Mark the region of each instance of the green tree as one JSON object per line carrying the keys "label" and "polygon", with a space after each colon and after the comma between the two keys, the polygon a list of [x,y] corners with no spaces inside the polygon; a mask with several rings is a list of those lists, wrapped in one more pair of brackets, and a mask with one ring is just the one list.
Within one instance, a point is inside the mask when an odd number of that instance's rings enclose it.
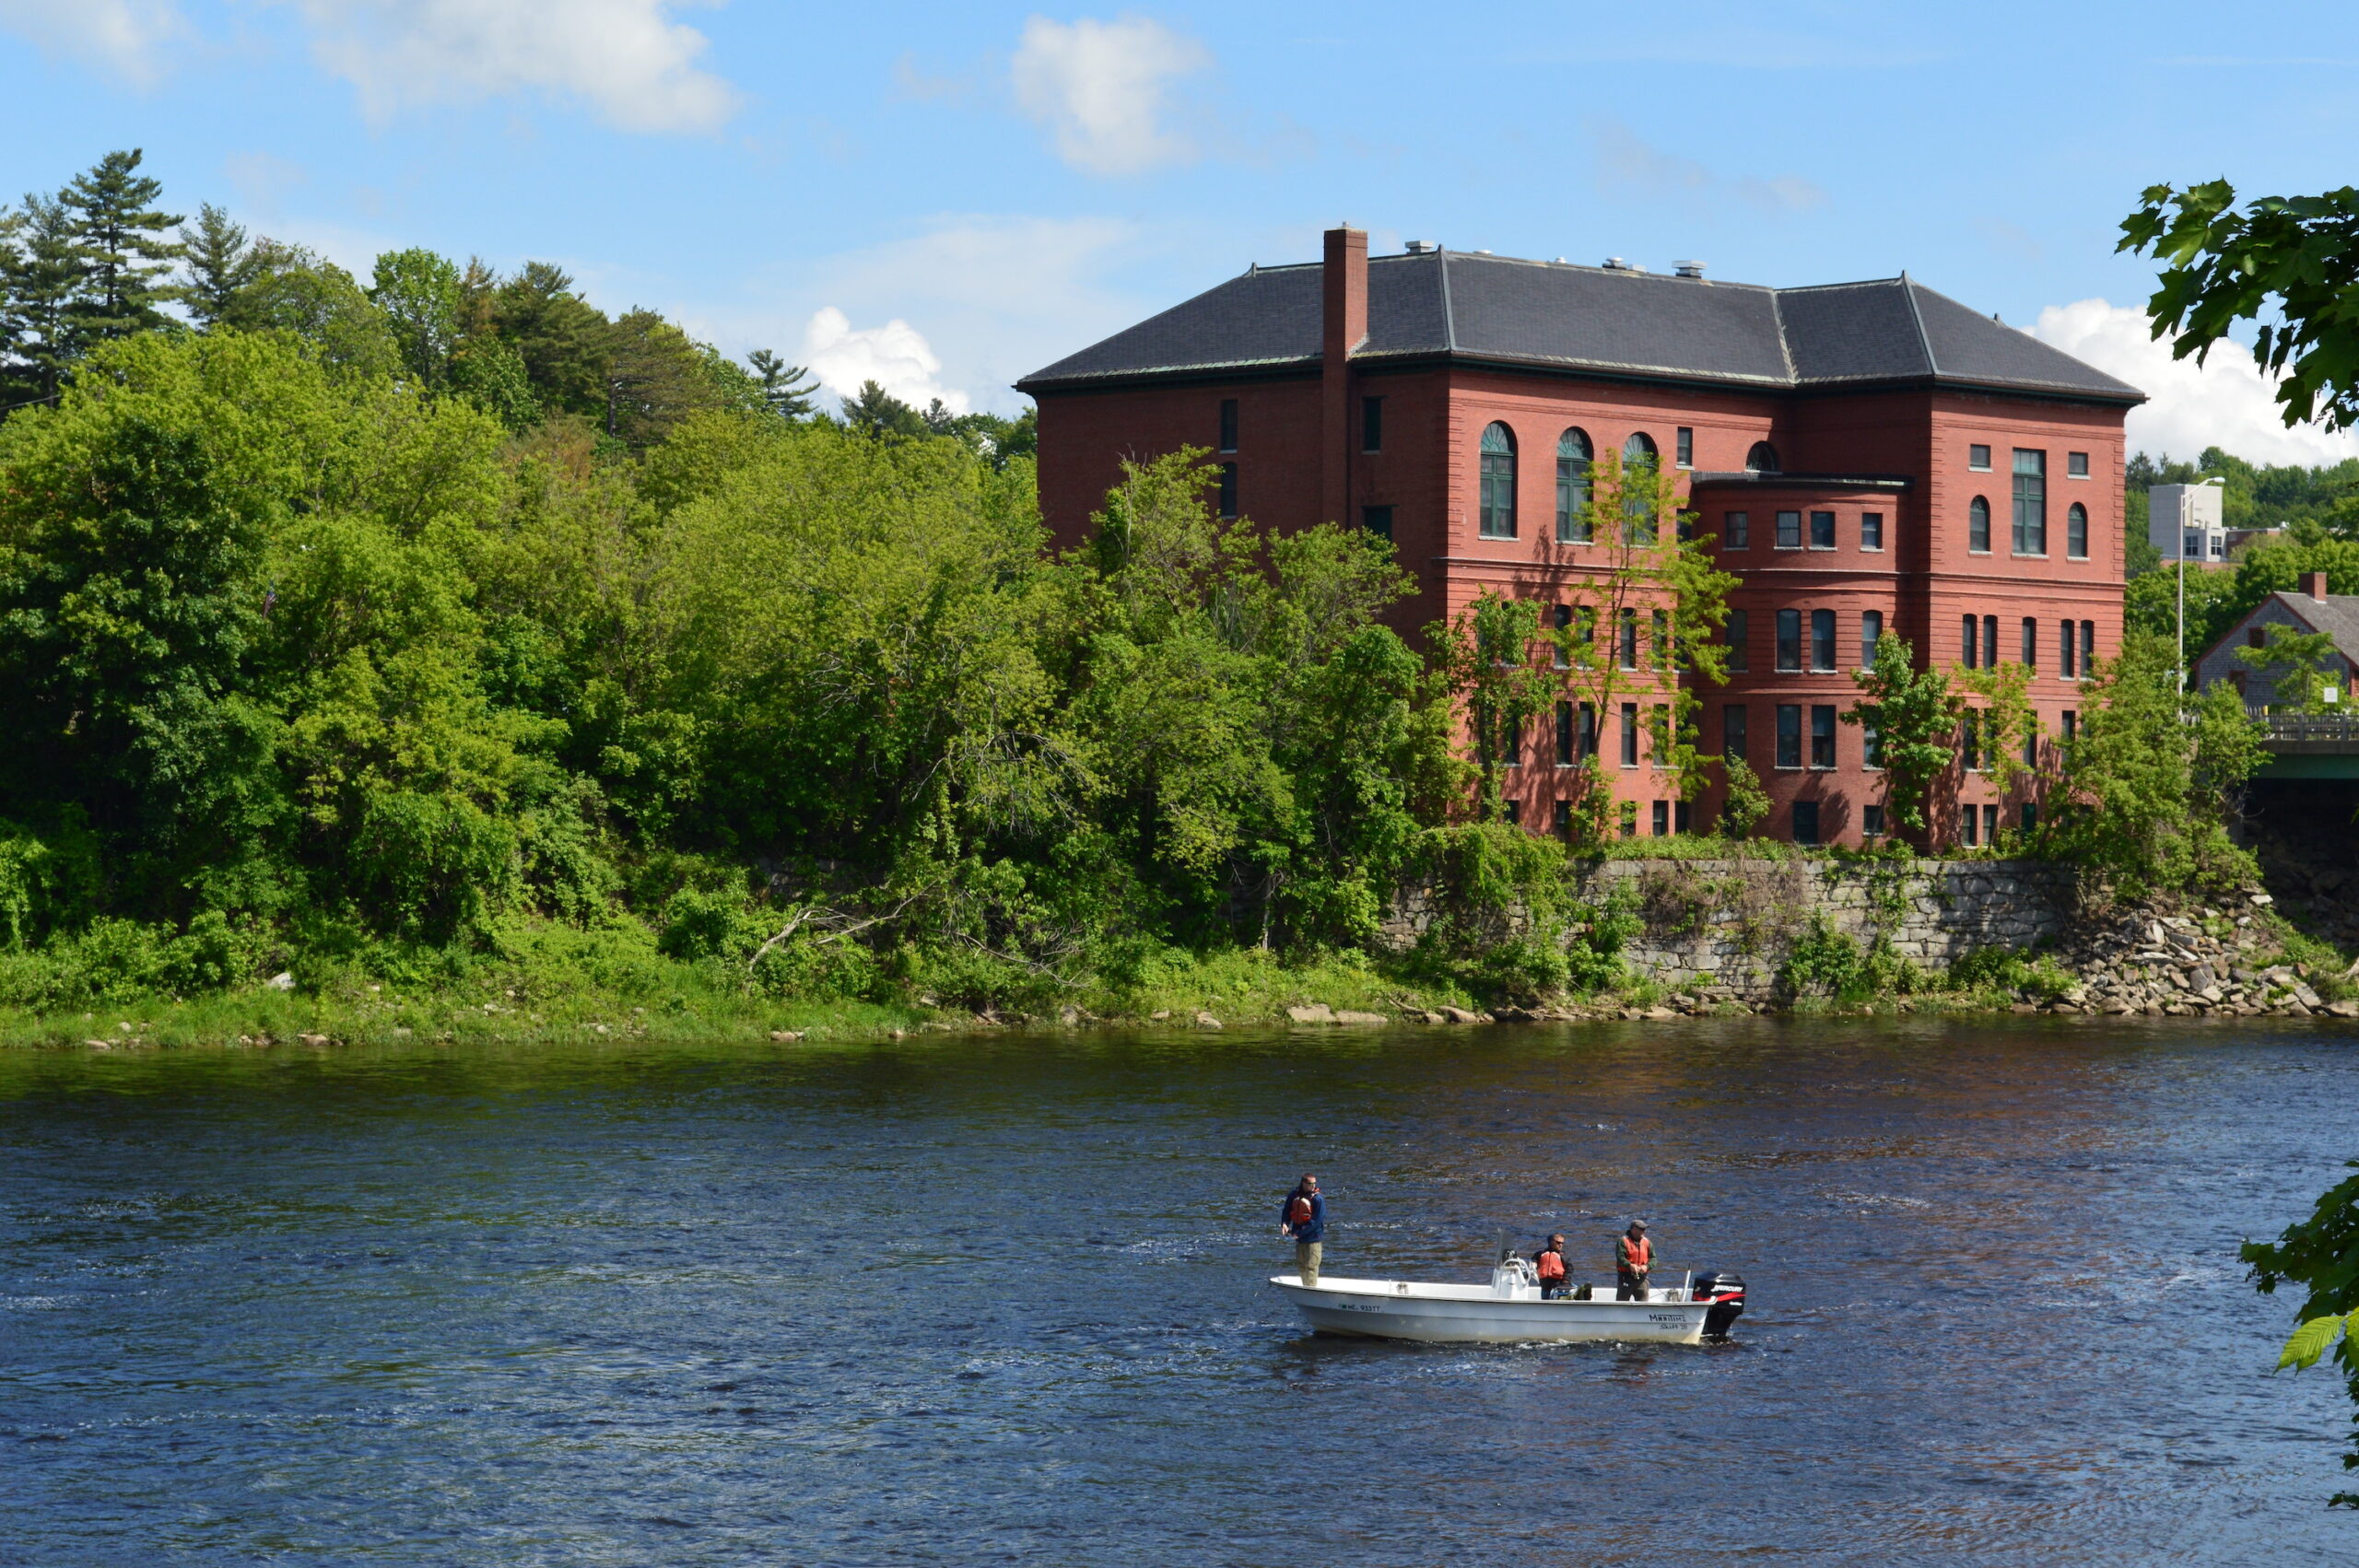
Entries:
{"label": "green tree", "polygon": [[2267,626],[2263,646],[2237,649],[2235,658],[2264,679],[2260,689],[2240,698],[2252,706],[2256,698],[2274,709],[2306,716],[2338,710],[2346,688],[2341,655],[2333,636],[2326,633],[2301,633],[2287,625]]}
{"label": "green tree", "polygon": [[68,309],[78,347],[165,326],[168,320],[160,307],[179,298],[181,290],[170,281],[172,263],[184,254],[183,247],[167,234],[183,220],[154,206],[161,193],[160,181],[137,173],[143,153],[136,149],[111,152],[58,193],[82,262],[81,286]]}
{"label": "green tree", "polygon": [[201,205],[196,225],[184,238],[185,273],[180,290],[196,324],[203,329],[242,324],[238,319],[241,297],[264,275],[264,260],[244,228],[235,223],[224,210],[207,202]]}
{"label": "green tree", "polygon": [[1725,780],[1725,796],[1720,814],[1719,830],[1724,837],[1738,841],[1750,837],[1756,825],[1769,814],[1773,805],[1750,763],[1741,756],[1720,758]]}
{"label": "green tree", "polygon": [[1953,687],[1949,673],[1931,666],[1916,669],[1914,650],[1905,638],[1889,633],[1878,638],[1873,663],[1852,676],[1863,697],[1840,716],[1843,723],[1859,726],[1873,739],[1886,786],[1886,802],[1895,827],[1921,842],[1929,830],[1928,810],[1931,789],[1957,761],[1956,743],[1966,703]]}
{"label": "green tree", "polygon": [[451,362],[459,345],[461,333],[462,276],[457,265],[431,251],[415,248],[381,254],[376,259],[369,298],[382,313],[410,375],[428,391],[441,391],[450,384]]}
{"label": "green tree", "polygon": [[2359,420],[2359,188],[2346,186],[2314,196],[2257,198],[2240,207],[2230,181],[2218,180],[2179,189],[2166,183],[2151,186],[2121,226],[2120,251],[2154,254],[2165,263],[2158,287],[2148,304],[2153,337],[2173,336],[2173,357],[2202,359],[2241,322],[2258,322],[2253,350],[2290,427],[2315,417],[2338,429]]}
{"label": "green tree", "polygon": [[1472,755],[1476,793],[1473,805],[1477,821],[1500,821],[1504,813],[1502,784],[1508,768],[1522,762],[1533,738],[1532,720],[1550,708],[1555,684],[1548,673],[1533,666],[1532,654],[1539,631],[1539,605],[1528,600],[1513,599],[1486,591],[1449,624],[1429,628],[1427,642],[1435,650],[1438,675],[1461,709]]}
{"label": "green tree", "polygon": [[285,332],[309,345],[323,365],[339,373],[360,380],[392,376],[403,369],[401,347],[384,313],[365,295],[350,274],[300,248],[264,242],[258,247],[262,275],[236,298],[233,324],[251,329]]}
{"label": "green tree", "polygon": [[770,412],[792,422],[808,418],[814,411],[813,396],[819,385],[805,367],[790,365],[769,348],[757,348],[747,355],[746,361],[758,382],[764,403]]}
{"label": "green tree", "polygon": [[886,391],[881,384],[872,380],[863,382],[856,395],[842,401],[840,417],[845,427],[874,439],[919,438],[932,433],[921,412]]}
{"label": "green tree", "polygon": [[11,405],[53,401],[60,394],[82,345],[74,314],[85,277],[85,258],[78,244],[71,216],[61,202],[27,194],[18,241],[7,253],[8,273],[6,282],[6,337],[13,348]]}
{"label": "green tree", "polygon": [[[2277,1368],[2314,1366],[2330,1348],[2342,1369],[2350,1398],[2359,1405],[2359,1176],[2335,1185],[2318,1199],[2309,1218],[2288,1226],[2274,1243],[2245,1242],[2239,1252],[2259,1292],[2270,1295],[2286,1282],[2306,1287],[2308,1293],[2297,1312],[2297,1327],[2280,1353]],[[2354,1418],[2343,1465],[2346,1469],[2359,1469],[2359,1416]],[[2330,1505],[2359,1508],[2359,1492],[2335,1493]],[[2345,1163],[2359,1170],[2359,1162]]]}
{"label": "green tree", "polygon": [[536,394],[545,406],[599,418],[605,415],[609,390],[608,361],[611,346],[608,319],[576,295],[570,276],[553,264],[534,262],[499,287],[492,299],[492,320],[499,335],[512,345],[522,360]]}

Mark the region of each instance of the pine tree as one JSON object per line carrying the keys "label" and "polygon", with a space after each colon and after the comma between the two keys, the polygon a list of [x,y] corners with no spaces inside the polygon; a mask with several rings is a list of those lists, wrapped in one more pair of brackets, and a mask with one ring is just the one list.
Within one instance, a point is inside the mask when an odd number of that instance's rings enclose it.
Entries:
{"label": "pine tree", "polygon": [[774,351],[760,347],[746,355],[746,362],[759,381],[763,398],[771,412],[791,422],[808,418],[813,411],[812,396],[818,384],[804,366],[789,366]]}
{"label": "pine tree", "polygon": [[187,263],[181,293],[198,326],[208,330],[224,325],[240,326],[240,296],[266,272],[266,258],[262,247],[250,243],[247,229],[232,221],[225,211],[208,203],[202,205],[195,228],[183,240]]}
{"label": "pine tree", "polygon": [[499,287],[492,316],[500,335],[515,346],[531,378],[535,392],[545,405],[604,418],[609,392],[610,325],[604,315],[572,293],[573,280],[555,264],[534,262]]}
{"label": "pine tree", "polygon": [[26,195],[19,240],[7,258],[5,298],[6,333],[12,348],[8,405],[55,400],[79,345],[72,311],[85,279],[85,257],[76,240],[73,219],[62,201]]}
{"label": "pine tree", "polygon": [[184,248],[165,236],[183,219],[159,211],[153,205],[161,193],[160,181],[137,174],[142,151],[111,152],[90,170],[77,177],[59,194],[84,268],[83,285],[70,306],[76,348],[169,324],[159,306],[179,297],[181,290],[169,281],[170,263],[184,255]]}

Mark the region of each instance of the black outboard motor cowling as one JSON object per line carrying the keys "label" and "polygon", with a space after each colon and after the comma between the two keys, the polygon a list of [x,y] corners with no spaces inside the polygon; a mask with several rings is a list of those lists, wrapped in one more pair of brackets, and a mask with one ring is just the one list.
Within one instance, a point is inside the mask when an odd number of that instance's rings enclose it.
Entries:
{"label": "black outboard motor cowling", "polygon": [[1693,1281],[1691,1300],[1714,1304],[1705,1318],[1704,1332],[1708,1337],[1723,1338],[1743,1310],[1745,1287],[1741,1277],[1731,1272],[1714,1270],[1698,1274]]}

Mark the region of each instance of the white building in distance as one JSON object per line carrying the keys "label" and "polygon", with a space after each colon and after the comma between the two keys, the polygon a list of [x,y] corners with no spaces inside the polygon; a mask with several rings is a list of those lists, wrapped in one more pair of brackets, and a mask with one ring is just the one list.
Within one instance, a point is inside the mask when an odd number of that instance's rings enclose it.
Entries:
{"label": "white building in distance", "polygon": [[2149,489],[2149,542],[2161,553],[2165,562],[2176,562],[2183,556],[2189,564],[2224,564],[2227,557],[2227,534],[2223,521],[2221,480],[2212,479],[2190,485],[2155,485]]}

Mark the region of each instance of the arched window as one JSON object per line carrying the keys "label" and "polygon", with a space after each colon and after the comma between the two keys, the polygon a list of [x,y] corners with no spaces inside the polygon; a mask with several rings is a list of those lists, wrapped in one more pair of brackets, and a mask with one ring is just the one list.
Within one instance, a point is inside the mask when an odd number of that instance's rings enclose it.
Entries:
{"label": "arched window", "polygon": [[1969,508],[1969,551],[1976,553],[1989,553],[1990,549],[1990,508],[1986,498],[1978,496],[1971,500]]}
{"label": "arched window", "polygon": [[1516,534],[1516,451],[1513,435],[1504,423],[1494,422],[1486,427],[1481,439],[1480,460],[1479,532],[1483,538],[1514,538]]}
{"label": "arched window", "polygon": [[1763,474],[1781,473],[1780,460],[1775,447],[1766,441],[1757,441],[1751,446],[1745,461],[1745,467],[1748,472]]}
{"label": "arched window", "polygon": [[1557,448],[1556,473],[1556,540],[1560,543],[1590,544],[1593,535],[1588,509],[1590,495],[1590,471],[1593,449],[1584,431],[1576,427],[1567,429],[1561,435]]}
{"label": "arched window", "polygon": [[1634,432],[1625,439],[1622,454],[1625,476],[1624,504],[1625,543],[1652,544],[1658,538],[1659,523],[1654,500],[1658,450],[1651,438],[1643,432]]}
{"label": "arched window", "polygon": [[2086,510],[2083,505],[2076,503],[2070,508],[2068,513],[2068,556],[2073,558],[2086,558],[2088,552],[2088,520]]}

